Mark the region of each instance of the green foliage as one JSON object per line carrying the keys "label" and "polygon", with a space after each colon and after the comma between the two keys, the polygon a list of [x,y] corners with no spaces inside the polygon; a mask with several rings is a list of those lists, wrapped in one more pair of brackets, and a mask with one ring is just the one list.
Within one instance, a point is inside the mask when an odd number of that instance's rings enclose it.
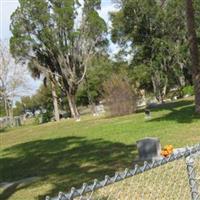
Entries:
{"label": "green foliage", "polygon": [[50,122],[53,117],[53,115],[52,111],[47,110],[46,112],[40,114],[35,116],[34,120],[34,124],[37,125],[44,123]]}
{"label": "green foliage", "polygon": [[41,115],[36,115],[38,116],[35,116],[34,120],[34,124],[37,125],[41,124]]}
{"label": "green foliage", "polygon": [[191,96],[194,95],[194,86],[189,85],[187,86],[186,86],[183,88],[182,89],[183,96],[187,95]]}
{"label": "green foliage", "polygon": [[50,111],[46,111],[46,112],[35,116],[34,119],[34,124],[36,125],[40,125],[41,124],[50,122],[53,116],[52,112]]}
{"label": "green foliage", "polygon": [[[44,86],[43,84],[38,90],[35,95],[31,96],[26,96],[21,98],[21,101],[16,102],[16,106],[14,110],[14,114],[17,115],[21,115],[25,113],[25,111],[31,111],[34,115],[35,113],[35,111],[38,110],[44,109],[49,111],[49,112],[53,113],[53,103],[51,89],[50,85]],[[59,98],[63,98],[61,95],[60,89],[58,88],[56,88],[57,92]],[[59,106],[62,108],[62,105]]]}
{"label": "green foliage", "polygon": [[53,116],[52,112],[48,110],[46,112],[42,114],[42,123],[45,123],[50,122]]}
{"label": "green foliage", "polygon": [[[169,89],[177,86],[182,87],[184,86],[185,82],[191,82],[191,78],[187,69],[189,65],[189,59],[187,39],[187,32],[185,24],[186,19],[185,16],[185,6],[184,1],[174,0],[165,1],[164,7],[161,7],[160,1],[152,0],[146,0],[142,1],[134,0],[128,0],[126,1],[120,1],[120,10],[116,12],[111,13],[112,27],[112,38],[113,42],[118,43],[122,49],[120,53],[124,51],[124,54],[134,54],[131,61],[129,73],[133,77],[131,78],[136,80],[140,88],[144,88],[151,91],[154,89],[155,96],[158,93],[162,94],[166,87]],[[200,11],[199,4],[195,6],[196,10]]]}
{"label": "green foliage", "polygon": [[14,106],[13,111],[14,116],[19,116],[23,114],[24,114],[25,110],[25,109],[22,102],[21,101],[17,101],[15,104],[15,108]]}
{"label": "green foliage", "polygon": [[88,68],[85,81],[83,83],[79,89],[78,93],[77,94],[77,101],[78,105],[87,105],[91,103],[98,103],[101,98],[102,100],[103,88],[103,82],[109,79],[114,70],[114,62],[113,62],[105,56],[98,56],[94,58],[93,58],[88,67]]}
{"label": "green foliage", "polygon": [[129,69],[128,72],[129,70],[129,75],[130,79],[132,79],[133,83],[134,81],[136,85],[140,88],[144,88],[148,91],[152,91],[151,80],[151,74],[150,69],[147,65],[143,64],[139,65],[133,67],[131,65]]}
{"label": "green foliage", "polygon": [[[46,86],[41,86],[37,92],[32,98],[35,103],[39,104],[40,108],[46,109],[52,111],[53,111],[53,102],[52,97],[51,88],[48,84],[46,88]],[[59,91],[57,88],[57,92],[59,96]]]}
{"label": "green foliage", "polygon": [[3,101],[1,99],[0,101],[0,117],[1,117],[6,115]]}

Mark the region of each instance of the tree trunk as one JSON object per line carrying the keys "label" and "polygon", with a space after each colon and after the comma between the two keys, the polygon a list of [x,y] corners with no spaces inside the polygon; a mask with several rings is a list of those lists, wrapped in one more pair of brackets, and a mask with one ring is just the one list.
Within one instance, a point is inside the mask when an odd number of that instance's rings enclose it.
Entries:
{"label": "tree trunk", "polygon": [[180,75],[178,78],[179,83],[180,87],[185,87],[186,83],[185,78],[183,75]]}
{"label": "tree trunk", "polygon": [[78,120],[80,117],[76,104],[75,94],[70,94],[68,91],[67,93],[67,97],[69,105],[70,110],[72,117]]}
{"label": "tree trunk", "polygon": [[6,116],[9,117],[9,112],[7,99],[8,98],[4,97],[4,105]]}
{"label": "tree trunk", "polygon": [[151,79],[152,81],[154,94],[158,102],[162,102],[162,97],[160,89],[160,87],[158,85],[161,83],[158,83],[158,79],[157,81],[155,76],[152,76]]}
{"label": "tree trunk", "polygon": [[71,113],[71,117],[72,117],[77,120],[81,119],[80,118],[80,117],[76,104],[76,97],[75,95],[77,90],[77,86],[76,85],[70,86],[69,85],[66,79],[63,79],[63,85],[64,89],[63,87],[64,90],[63,90],[65,93],[67,97],[69,108]]}
{"label": "tree trunk", "polygon": [[151,78],[153,86],[154,94],[158,102],[164,103],[164,99],[166,95],[168,80],[167,76],[166,75],[163,85],[161,82],[160,78],[158,74],[154,74],[156,75],[151,77]]}
{"label": "tree trunk", "polygon": [[167,76],[166,76],[164,81],[164,85],[162,89],[162,103],[164,103],[164,100],[167,92],[168,80]]}
{"label": "tree trunk", "polygon": [[13,112],[13,102],[11,100],[9,107],[9,117],[13,120],[14,117]]}
{"label": "tree trunk", "polygon": [[184,68],[184,64],[182,63],[180,63],[181,74],[178,76],[178,80],[180,85],[180,87],[185,87],[186,83],[186,79],[184,75],[183,68]]}
{"label": "tree trunk", "polygon": [[187,22],[188,34],[189,38],[188,38],[190,49],[191,58],[192,64],[192,75],[195,93],[195,111],[200,114],[200,73],[199,52],[198,47],[197,36],[195,28],[195,16],[194,12],[193,1],[191,0],[186,0],[186,10]]}
{"label": "tree trunk", "polygon": [[58,121],[60,120],[59,110],[58,101],[58,97],[56,93],[56,88],[55,83],[51,77],[50,79],[51,85],[52,97],[53,99],[54,113],[55,120]]}

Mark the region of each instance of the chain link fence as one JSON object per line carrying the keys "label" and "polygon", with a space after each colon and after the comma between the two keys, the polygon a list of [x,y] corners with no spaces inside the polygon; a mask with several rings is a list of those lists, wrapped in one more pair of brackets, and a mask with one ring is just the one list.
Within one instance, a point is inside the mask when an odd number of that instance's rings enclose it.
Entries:
{"label": "chain link fence", "polygon": [[197,152],[197,153],[190,156],[186,158],[187,168],[190,189],[191,197],[192,200],[200,200],[200,152]]}
{"label": "chain link fence", "polygon": [[94,180],[93,184],[83,184],[82,188],[78,189],[72,188],[70,192],[66,193],[60,192],[58,196],[54,198],[46,197],[46,200],[169,200],[179,200],[177,199],[186,200],[200,200],[200,143],[198,145],[188,148],[183,149],[174,153],[169,157],[154,161],[150,163],[146,162],[141,166],[136,165],[133,169],[127,169],[123,172],[117,173],[112,177],[106,176],[104,180],[100,181]]}
{"label": "chain link fence", "polygon": [[196,158],[194,160],[194,167],[196,175],[195,178],[196,178],[196,182],[198,187],[198,193],[199,197],[198,195],[199,200],[200,200],[200,151],[196,156]]}

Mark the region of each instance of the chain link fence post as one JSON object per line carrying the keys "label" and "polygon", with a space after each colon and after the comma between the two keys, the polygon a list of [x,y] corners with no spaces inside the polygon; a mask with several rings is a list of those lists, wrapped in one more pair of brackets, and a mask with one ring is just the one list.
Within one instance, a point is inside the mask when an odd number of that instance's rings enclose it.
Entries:
{"label": "chain link fence post", "polygon": [[194,200],[200,200],[200,194],[198,192],[198,185],[196,175],[194,163],[194,158],[191,156],[190,156],[186,158],[187,171],[189,182],[190,189],[191,193],[191,199]]}

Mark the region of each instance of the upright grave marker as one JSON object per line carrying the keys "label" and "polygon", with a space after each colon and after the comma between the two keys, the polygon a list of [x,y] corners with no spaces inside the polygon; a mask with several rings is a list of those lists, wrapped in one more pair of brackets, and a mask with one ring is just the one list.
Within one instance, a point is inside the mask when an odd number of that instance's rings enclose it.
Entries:
{"label": "upright grave marker", "polygon": [[150,161],[154,160],[159,159],[161,158],[160,151],[161,153],[161,149],[160,140],[158,138],[154,138],[148,137],[149,138],[145,138],[136,142],[139,155],[139,157],[138,161]]}

